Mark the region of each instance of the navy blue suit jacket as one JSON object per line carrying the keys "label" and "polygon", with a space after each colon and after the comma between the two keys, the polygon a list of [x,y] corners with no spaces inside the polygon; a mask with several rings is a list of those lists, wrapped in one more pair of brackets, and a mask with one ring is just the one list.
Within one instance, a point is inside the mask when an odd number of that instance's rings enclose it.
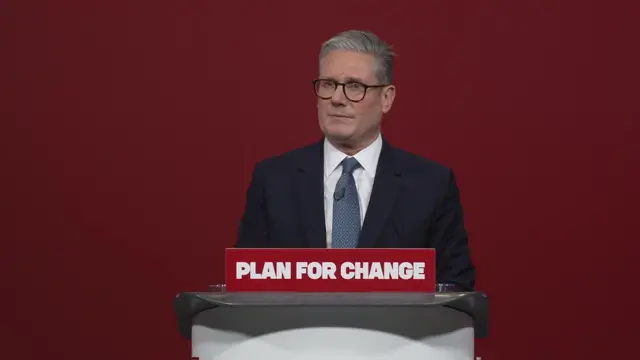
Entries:
{"label": "navy blue suit jacket", "polygon": [[[464,226],[458,187],[452,170],[429,160],[393,147],[384,139],[369,204],[361,232],[358,247],[367,248],[436,248],[436,282],[455,283],[460,290],[473,290],[475,281],[475,269],[471,261],[467,233]],[[241,219],[236,247],[249,248],[326,248],[324,197],[324,180],[323,141],[314,144],[259,162],[255,167],[247,193],[245,209]]]}

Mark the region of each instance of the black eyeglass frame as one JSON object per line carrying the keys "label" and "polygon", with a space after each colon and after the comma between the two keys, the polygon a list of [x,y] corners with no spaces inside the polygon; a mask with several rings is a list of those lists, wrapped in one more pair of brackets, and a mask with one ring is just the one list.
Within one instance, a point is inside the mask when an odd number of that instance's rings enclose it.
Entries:
{"label": "black eyeglass frame", "polygon": [[[328,81],[334,83],[334,93],[338,86],[342,86],[343,93],[348,100],[354,102],[361,102],[366,96],[367,92],[369,88],[381,88],[386,87],[392,84],[384,84],[370,85],[357,81],[353,81],[341,82],[331,79],[317,79],[312,81],[314,87],[314,91],[317,97],[324,100],[332,99],[332,96],[327,97],[323,97],[318,94],[317,82],[322,81]],[[358,84],[363,86],[364,90],[362,96],[359,100],[354,100],[350,98],[347,94],[345,86],[349,84]]]}

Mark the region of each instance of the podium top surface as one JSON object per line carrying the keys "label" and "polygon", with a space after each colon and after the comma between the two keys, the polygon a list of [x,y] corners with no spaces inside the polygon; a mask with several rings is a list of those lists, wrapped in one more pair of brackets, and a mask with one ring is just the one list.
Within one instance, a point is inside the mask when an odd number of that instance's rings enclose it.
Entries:
{"label": "podium top surface", "polygon": [[180,331],[183,336],[190,340],[192,318],[200,312],[218,307],[295,306],[343,306],[420,307],[445,306],[466,313],[474,320],[475,336],[481,338],[488,336],[489,301],[486,295],[478,292],[411,293],[303,293],[269,292],[188,292],[178,294],[175,300],[175,307]]}
{"label": "podium top surface", "polygon": [[198,298],[219,306],[341,306],[422,306],[443,305],[460,298],[475,297],[480,293],[451,292],[447,293],[373,293],[369,292],[347,293],[297,293],[275,292],[240,292],[236,293],[230,292],[188,293],[184,295]]}

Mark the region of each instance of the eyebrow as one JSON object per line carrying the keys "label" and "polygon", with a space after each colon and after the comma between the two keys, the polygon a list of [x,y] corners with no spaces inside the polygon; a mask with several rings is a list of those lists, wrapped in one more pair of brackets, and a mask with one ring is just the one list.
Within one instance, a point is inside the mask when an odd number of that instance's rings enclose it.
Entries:
{"label": "eyebrow", "polygon": [[[344,81],[345,83],[352,82],[356,82],[364,84],[364,81],[361,79],[353,77],[346,77]],[[321,77],[321,79],[326,80],[330,80],[338,82],[340,82],[340,81],[332,77]]]}
{"label": "eyebrow", "polygon": [[345,77],[345,82],[356,82],[363,83],[365,82],[361,79],[352,77],[347,77],[346,79]]}

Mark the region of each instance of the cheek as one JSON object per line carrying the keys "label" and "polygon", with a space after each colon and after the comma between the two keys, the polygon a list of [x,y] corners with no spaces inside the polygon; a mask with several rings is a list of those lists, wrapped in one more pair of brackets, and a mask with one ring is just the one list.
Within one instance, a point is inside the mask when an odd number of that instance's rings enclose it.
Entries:
{"label": "cheek", "polygon": [[320,101],[317,103],[318,113],[321,114],[326,114],[327,112],[328,107],[328,103],[324,101]]}
{"label": "cheek", "polygon": [[374,102],[361,102],[354,105],[354,110],[360,122],[366,123],[370,121],[379,110],[378,108],[378,104]]}

